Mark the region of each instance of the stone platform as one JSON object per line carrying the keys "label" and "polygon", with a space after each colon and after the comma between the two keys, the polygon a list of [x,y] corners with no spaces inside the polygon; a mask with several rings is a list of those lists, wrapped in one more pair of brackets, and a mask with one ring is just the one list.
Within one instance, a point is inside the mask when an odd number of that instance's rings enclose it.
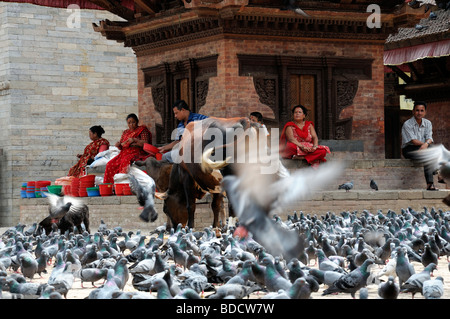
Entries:
{"label": "stone platform", "polygon": [[[450,193],[450,190],[428,191],[417,189],[411,190],[385,190],[375,191],[363,190],[346,192],[342,190],[324,191],[318,192],[306,200],[295,203],[285,209],[280,215],[284,220],[295,211],[318,216],[331,212],[339,213],[343,211],[360,211],[366,209],[375,214],[380,208],[384,214],[390,209],[398,213],[404,208],[411,207],[416,210],[422,210],[423,207],[441,209],[445,211],[449,209],[441,200]],[[160,200],[156,200],[156,209],[159,214],[158,219],[153,223],[145,223],[139,219],[140,210],[135,196],[110,196],[106,197],[88,197],[80,198],[89,206],[90,212],[91,230],[95,231],[98,227],[101,219],[110,227],[120,226],[126,230],[135,230],[140,229],[144,231],[151,230],[165,222],[166,218],[162,210],[164,203]],[[33,222],[38,222],[47,216],[48,212],[47,202],[45,198],[21,199],[20,212],[20,222],[30,226]],[[213,218],[210,207],[211,203],[210,195],[197,202],[197,207],[195,225],[195,229],[211,226]]]}

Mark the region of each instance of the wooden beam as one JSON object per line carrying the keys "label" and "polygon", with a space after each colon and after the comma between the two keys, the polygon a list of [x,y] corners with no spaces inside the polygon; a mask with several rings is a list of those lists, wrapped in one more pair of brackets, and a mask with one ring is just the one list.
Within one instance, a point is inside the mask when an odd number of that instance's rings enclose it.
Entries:
{"label": "wooden beam", "polygon": [[154,15],[158,10],[156,9],[151,1],[141,0],[134,0],[135,4],[145,11],[146,12],[151,15]]}
{"label": "wooden beam", "polygon": [[400,69],[396,66],[390,66],[389,64],[389,66],[400,78],[404,80],[406,84],[411,83],[413,81],[411,77],[406,74]]}

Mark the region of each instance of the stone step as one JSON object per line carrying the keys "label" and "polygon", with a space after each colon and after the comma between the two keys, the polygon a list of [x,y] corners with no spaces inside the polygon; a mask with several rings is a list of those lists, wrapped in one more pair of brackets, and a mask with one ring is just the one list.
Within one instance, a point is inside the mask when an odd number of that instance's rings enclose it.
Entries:
{"label": "stone step", "polygon": [[[450,195],[450,190],[426,191],[418,189],[410,190],[352,191],[347,192],[343,190],[327,191],[319,191],[304,200],[300,200],[277,212],[283,220],[295,211],[313,215],[323,215],[329,212],[356,211],[360,212],[365,209],[373,213],[382,210],[384,214],[390,209],[399,213],[403,209],[410,207],[418,211],[424,207],[440,209],[446,211],[450,208],[442,202],[443,198]],[[155,208],[159,215],[158,219],[152,223],[145,223],[139,219],[140,210],[135,196],[107,196],[105,197],[86,197],[80,198],[88,205],[90,212],[91,230],[95,231],[100,224],[101,218],[111,228],[120,226],[128,230],[136,229],[151,230],[167,221],[163,209],[163,201],[155,199]],[[48,206],[46,198],[29,198],[20,200],[20,222],[29,225],[35,222],[39,222],[48,215]],[[214,217],[210,208],[211,197],[207,195],[201,200],[197,201],[195,222],[196,230],[211,226]]]}

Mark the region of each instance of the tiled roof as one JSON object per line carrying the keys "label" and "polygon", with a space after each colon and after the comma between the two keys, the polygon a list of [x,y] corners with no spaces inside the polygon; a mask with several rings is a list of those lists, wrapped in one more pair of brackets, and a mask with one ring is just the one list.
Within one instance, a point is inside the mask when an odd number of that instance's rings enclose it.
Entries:
{"label": "tiled roof", "polygon": [[[426,28],[419,30],[414,27],[410,28],[399,28],[397,34],[392,34],[388,37],[386,41],[386,45],[398,43],[400,45],[401,42],[406,42],[410,43],[417,42],[416,44],[423,43],[431,41],[435,41],[438,38],[435,36],[440,36],[441,39],[450,38],[450,10],[447,11],[443,10],[437,10],[433,12],[438,16],[434,20],[427,18],[429,17],[420,20],[419,24]],[[425,38],[430,38],[429,41]]]}

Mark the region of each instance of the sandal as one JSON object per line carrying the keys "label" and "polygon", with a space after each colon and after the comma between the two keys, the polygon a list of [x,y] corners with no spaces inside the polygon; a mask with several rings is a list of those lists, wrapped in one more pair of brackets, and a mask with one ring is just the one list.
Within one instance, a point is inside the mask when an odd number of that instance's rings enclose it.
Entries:
{"label": "sandal", "polygon": [[429,191],[438,191],[437,187],[436,189],[433,183],[430,184],[428,184],[427,189]]}
{"label": "sandal", "polygon": [[445,180],[442,178],[440,174],[438,174],[438,183],[446,184]]}

